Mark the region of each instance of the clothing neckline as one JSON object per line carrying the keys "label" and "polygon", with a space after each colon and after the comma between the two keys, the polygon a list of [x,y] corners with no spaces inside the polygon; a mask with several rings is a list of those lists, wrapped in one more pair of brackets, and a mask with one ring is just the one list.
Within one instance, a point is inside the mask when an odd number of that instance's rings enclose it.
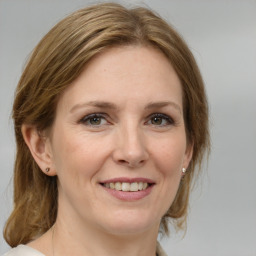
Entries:
{"label": "clothing neckline", "polygon": [[[32,253],[37,253],[38,255],[39,256],[47,256],[45,255],[41,252],[27,245],[21,244],[16,247],[18,249],[25,250]],[[159,242],[157,242],[156,255],[159,256],[166,256],[166,255],[161,246]]]}
{"label": "clothing neckline", "polygon": [[27,253],[31,253],[31,256],[35,254],[36,252],[36,256],[47,256],[45,255],[41,252],[27,245],[21,244],[19,245],[15,248],[12,249],[16,249],[21,253],[23,253],[23,251]]}

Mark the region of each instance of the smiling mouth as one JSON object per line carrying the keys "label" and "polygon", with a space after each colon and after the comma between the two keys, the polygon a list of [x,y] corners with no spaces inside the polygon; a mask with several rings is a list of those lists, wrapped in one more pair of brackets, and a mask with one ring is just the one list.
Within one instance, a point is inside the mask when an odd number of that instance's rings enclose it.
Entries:
{"label": "smiling mouth", "polygon": [[154,184],[143,182],[131,182],[133,183],[125,182],[110,182],[108,183],[101,183],[101,185],[109,189],[118,191],[129,192],[136,192],[146,190],[148,187],[153,185]]}

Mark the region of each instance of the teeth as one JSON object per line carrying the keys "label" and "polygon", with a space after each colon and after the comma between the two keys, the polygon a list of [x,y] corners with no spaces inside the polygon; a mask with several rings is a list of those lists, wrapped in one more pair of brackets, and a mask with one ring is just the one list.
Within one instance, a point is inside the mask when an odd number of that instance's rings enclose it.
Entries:
{"label": "teeth", "polygon": [[126,182],[122,183],[122,191],[130,191],[130,183],[124,183]]}
{"label": "teeth", "polygon": [[130,187],[130,191],[138,191],[139,190],[139,186],[137,182],[133,182],[135,183],[131,183]]}
{"label": "teeth", "polygon": [[148,184],[147,183],[143,183],[143,190],[145,190],[148,186]]}
{"label": "teeth", "polygon": [[149,184],[144,182],[135,182],[131,183],[125,182],[117,182],[115,183],[104,183],[103,185],[108,188],[120,191],[129,192],[135,192],[139,191],[144,190],[149,186]]}
{"label": "teeth", "polygon": [[115,189],[120,191],[121,189],[122,191],[122,184],[120,182],[116,182],[118,183],[115,183],[114,188]]}
{"label": "teeth", "polygon": [[143,188],[143,182],[139,182],[138,187],[139,190],[142,190]]}

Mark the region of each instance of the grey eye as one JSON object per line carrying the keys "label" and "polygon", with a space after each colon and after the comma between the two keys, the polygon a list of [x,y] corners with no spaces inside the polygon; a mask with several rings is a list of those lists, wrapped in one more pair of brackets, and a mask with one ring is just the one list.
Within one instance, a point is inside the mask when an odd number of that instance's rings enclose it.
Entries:
{"label": "grey eye", "polygon": [[80,120],[80,124],[81,123],[85,125],[92,126],[99,126],[104,125],[108,123],[106,119],[102,114],[97,114],[98,113],[94,114],[91,114],[84,117]]}
{"label": "grey eye", "polygon": [[158,126],[164,126],[174,124],[174,123],[173,119],[169,116],[165,114],[157,113],[156,114],[152,114],[150,117],[149,121],[147,123],[151,125]]}
{"label": "grey eye", "polygon": [[92,125],[100,125],[102,120],[102,118],[100,117],[94,117],[92,118],[91,118],[87,121]]}

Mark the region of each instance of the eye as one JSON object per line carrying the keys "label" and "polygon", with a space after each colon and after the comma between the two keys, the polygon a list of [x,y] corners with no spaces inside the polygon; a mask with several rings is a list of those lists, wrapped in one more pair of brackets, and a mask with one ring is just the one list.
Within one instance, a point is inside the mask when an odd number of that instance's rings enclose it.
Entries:
{"label": "eye", "polygon": [[85,124],[83,125],[94,126],[100,126],[108,124],[108,123],[104,115],[102,114],[91,114],[89,115],[88,115],[82,118],[79,122],[80,123]]}
{"label": "eye", "polygon": [[148,124],[156,126],[165,126],[174,124],[174,123],[173,119],[169,116],[161,113],[155,113],[157,114],[153,114],[148,118],[150,118],[148,122],[146,123]]}

